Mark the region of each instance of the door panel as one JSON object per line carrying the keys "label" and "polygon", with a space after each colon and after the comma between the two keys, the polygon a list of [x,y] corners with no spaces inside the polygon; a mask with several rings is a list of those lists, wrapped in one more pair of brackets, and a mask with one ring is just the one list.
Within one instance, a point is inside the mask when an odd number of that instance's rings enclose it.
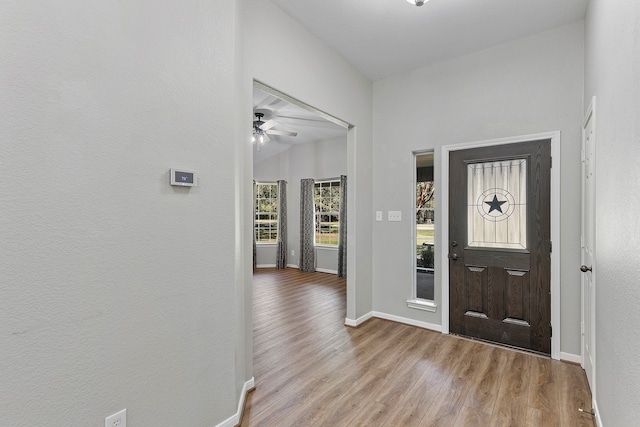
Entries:
{"label": "door panel", "polygon": [[595,98],[593,98],[583,129],[582,197],[582,243],[581,256],[583,265],[582,284],[582,365],[584,369],[595,400],[595,338],[595,276],[593,271],[595,263],[595,151]]}
{"label": "door panel", "polygon": [[550,354],[551,347],[550,312],[550,161],[551,140],[542,140],[450,152],[450,159],[450,291],[450,329],[453,333]]}

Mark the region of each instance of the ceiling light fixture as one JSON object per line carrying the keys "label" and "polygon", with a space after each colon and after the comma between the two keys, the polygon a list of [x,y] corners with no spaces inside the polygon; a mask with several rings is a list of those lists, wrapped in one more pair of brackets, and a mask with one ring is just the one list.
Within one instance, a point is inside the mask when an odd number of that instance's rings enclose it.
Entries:
{"label": "ceiling light fixture", "polygon": [[408,0],[406,1],[417,6],[422,6],[427,0]]}

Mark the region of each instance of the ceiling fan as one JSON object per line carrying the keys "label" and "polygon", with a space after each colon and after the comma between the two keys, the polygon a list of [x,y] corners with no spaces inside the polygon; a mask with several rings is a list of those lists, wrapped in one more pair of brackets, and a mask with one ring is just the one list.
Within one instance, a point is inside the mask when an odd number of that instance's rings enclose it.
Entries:
{"label": "ceiling fan", "polygon": [[297,132],[287,131],[272,129],[279,124],[273,119],[266,121],[261,120],[266,114],[262,112],[255,112],[256,119],[253,122],[253,142],[257,144],[258,151],[262,145],[270,140],[269,135],[288,136],[294,137],[297,136]]}

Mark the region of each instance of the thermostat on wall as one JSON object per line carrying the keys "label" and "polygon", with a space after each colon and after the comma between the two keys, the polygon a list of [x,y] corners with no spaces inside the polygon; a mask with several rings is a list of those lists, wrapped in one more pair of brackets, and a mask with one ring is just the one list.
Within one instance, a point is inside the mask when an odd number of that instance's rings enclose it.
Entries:
{"label": "thermostat on wall", "polygon": [[171,181],[171,185],[178,186],[196,186],[197,180],[196,171],[180,169],[171,168],[170,171]]}

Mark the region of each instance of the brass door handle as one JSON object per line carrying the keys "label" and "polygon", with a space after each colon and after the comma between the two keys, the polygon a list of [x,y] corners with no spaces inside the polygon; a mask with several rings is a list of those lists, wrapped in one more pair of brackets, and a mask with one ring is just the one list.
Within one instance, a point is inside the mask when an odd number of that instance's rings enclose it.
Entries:
{"label": "brass door handle", "polygon": [[458,255],[456,253],[452,253],[450,256],[450,259],[453,260],[458,260]]}

